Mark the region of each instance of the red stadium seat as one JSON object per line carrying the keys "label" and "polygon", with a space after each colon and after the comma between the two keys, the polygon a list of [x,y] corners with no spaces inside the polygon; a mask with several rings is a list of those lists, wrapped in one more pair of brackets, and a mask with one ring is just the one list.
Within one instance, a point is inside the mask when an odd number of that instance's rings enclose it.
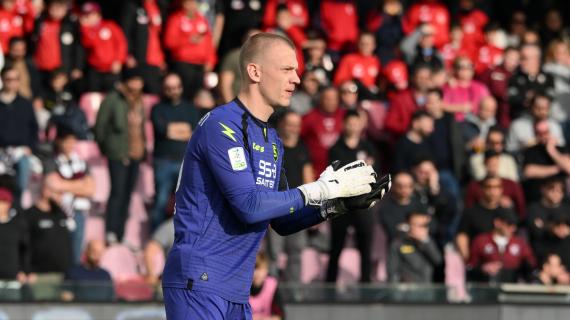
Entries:
{"label": "red stadium seat", "polygon": [[133,252],[127,247],[123,245],[113,245],[106,250],[101,258],[101,267],[107,270],[111,275],[113,281],[118,281],[127,280],[139,277],[139,261]]}

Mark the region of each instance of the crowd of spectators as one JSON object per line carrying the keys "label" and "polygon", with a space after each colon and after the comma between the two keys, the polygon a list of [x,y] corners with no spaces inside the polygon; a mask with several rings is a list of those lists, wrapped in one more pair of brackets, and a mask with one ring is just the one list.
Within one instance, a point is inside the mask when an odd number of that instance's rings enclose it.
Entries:
{"label": "crowd of spectators", "polygon": [[[353,0],[135,0],[107,2],[60,0],[0,0],[0,80],[0,259],[0,278],[32,283],[67,278],[110,279],[97,265],[104,247],[125,243],[125,227],[142,163],[149,163],[154,173],[154,200],[148,204],[148,234],[157,234],[140,249],[145,255],[142,272],[149,284],[157,284],[160,275],[151,258],[166,253],[173,238],[171,200],[186,145],[202,116],[215,106],[234,99],[239,89],[239,45],[255,32],[272,32],[288,37],[296,44],[301,82],[287,111],[278,111],[272,121],[284,141],[286,169],[290,188],[313,180],[333,159],[346,163],[360,158],[373,165],[379,173],[393,173],[393,191],[371,212],[353,212],[329,223],[328,233],[317,227],[283,239],[270,231],[263,259],[271,275],[291,282],[301,282],[301,251],[309,245],[330,255],[325,281],[337,281],[339,258],[351,228],[360,254],[360,282],[374,281],[373,237],[375,223],[380,225],[387,238],[387,280],[394,282],[443,282],[446,250],[456,250],[464,261],[467,281],[570,283],[570,208],[567,203],[570,156],[566,143],[570,138],[570,33],[564,21],[567,2],[550,0],[537,4],[525,1]],[[106,230],[100,243],[85,239],[86,217],[102,208],[91,201],[102,180],[93,176],[88,161],[75,152],[77,143],[95,143],[109,173],[109,198],[102,204]],[[95,93],[102,95],[93,116],[86,98]],[[31,189],[31,180],[41,186],[26,206],[23,194]],[[279,254],[288,255],[286,267],[279,271]]]}

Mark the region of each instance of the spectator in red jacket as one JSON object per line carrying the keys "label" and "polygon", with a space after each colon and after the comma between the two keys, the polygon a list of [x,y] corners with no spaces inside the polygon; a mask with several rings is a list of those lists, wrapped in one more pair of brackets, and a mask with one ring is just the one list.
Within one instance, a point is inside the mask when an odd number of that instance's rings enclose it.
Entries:
{"label": "spectator in red jacket", "polygon": [[81,10],[80,22],[81,28],[81,42],[86,51],[87,68],[86,69],[86,90],[91,91],[101,91],[105,92],[113,88],[115,82],[119,80],[120,74],[127,57],[127,43],[123,32],[117,24],[111,21],[102,19],[101,10],[100,6],[95,2],[87,2],[82,5]]}
{"label": "spectator in red jacket", "polygon": [[156,94],[160,93],[160,73],[161,69],[165,69],[165,59],[161,44],[162,20],[159,8],[156,0],[139,0],[135,1],[126,1],[123,10],[122,25],[128,44],[128,56],[126,61],[127,67],[131,68],[138,67],[143,76],[146,92]]}
{"label": "spectator in red jacket", "polygon": [[521,275],[525,276],[529,276],[532,270],[536,265],[536,261],[531,249],[524,239],[515,236],[518,221],[515,215],[509,211],[502,211],[493,219],[494,228],[492,232],[482,234],[476,237],[471,246],[471,253],[467,264],[468,278],[471,281],[498,283],[507,282],[516,282]]}
{"label": "spectator in red jacket", "polygon": [[[354,0],[322,0],[320,7],[320,27],[327,36],[328,43],[327,48],[333,52],[340,53],[353,50],[357,41],[359,32],[357,10],[356,5]],[[336,61],[339,59],[333,59]]]}
{"label": "spectator in red jacket", "polygon": [[216,63],[217,58],[208,21],[199,13],[198,0],[182,0],[180,9],[172,13],[168,18],[165,31],[163,38],[165,47],[169,52],[171,60],[171,66],[174,71],[181,75],[184,88],[184,93],[187,98],[192,99],[195,94],[202,86],[205,72],[212,71]]}
{"label": "spectator in red jacket", "polygon": [[79,26],[76,20],[71,18],[70,11],[70,0],[50,0],[47,4],[46,12],[40,16],[36,22],[36,27],[32,36],[32,49],[34,61],[40,73],[42,85],[45,92],[50,87],[49,83],[53,72],[59,69],[63,70],[72,80],[76,80],[82,77],[82,73],[84,54],[83,49],[79,40]]}
{"label": "spectator in red jacket", "polygon": [[[3,52],[5,52],[9,46],[9,42],[12,37],[23,37],[25,34],[24,19],[18,14],[17,10],[16,0],[2,0],[0,3],[0,44]],[[32,29],[33,27],[33,18],[32,20]]]}
{"label": "spectator in red jacket", "polygon": [[510,111],[510,106],[508,100],[508,92],[509,80],[518,67],[520,58],[519,50],[513,47],[509,47],[504,50],[502,64],[486,71],[479,78],[489,89],[491,95],[493,95],[497,101],[498,105],[497,116],[497,121],[500,126],[504,128],[508,128],[511,122]]}
{"label": "spectator in red jacket", "polygon": [[416,28],[423,24],[430,24],[435,30],[435,40],[434,40],[436,47],[440,48],[444,45],[449,42],[450,15],[447,7],[438,0],[421,0],[409,7],[404,16],[403,23],[404,32],[407,34],[414,32]]}
{"label": "spectator in red jacket", "polygon": [[320,101],[319,105],[303,117],[301,136],[309,151],[315,172],[322,172],[329,163],[328,154],[330,148],[335,144],[341,133],[343,128],[343,121],[345,110],[339,108],[339,95],[338,90],[334,87],[328,87],[321,91]]}
{"label": "spectator in red jacket", "polygon": [[398,60],[393,60],[382,68],[383,82],[384,92],[402,91],[408,89],[409,85],[408,72],[408,68],[404,61]]}
{"label": "spectator in red jacket", "polygon": [[503,49],[499,47],[500,43],[500,35],[502,31],[498,25],[493,24],[485,27],[485,42],[478,50],[474,58],[475,64],[475,70],[476,74],[481,74],[488,70],[501,64],[503,59]]}
{"label": "spectator in red jacket", "polygon": [[374,54],[376,43],[374,35],[368,32],[364,32],[359,36],[358,45],[358,52],[345,55],[341,60],[334,78],[335,85],[338,86],[342,83],[349,80],[357,80],[364,86],[373,91],[376,87],[376,80],[380,70],[380,62]]}
{"label": "spectator in red jacket", "polygon": [[427,66],[419,66],[414,71],[412,88],[405,90],[394,92],[389,95],[389,107],[385,121],[385,127],[387,131],[393,135],[395,139],[396,139],[405,134],[410,124],[412,115],[418,109],[423,108],[426,102],[426,95],[431,85],[431,69]]}
{"label": "spectator in red jacket", "polygon": [[462,47],[470,53],[469,57],[475,57],[479,48],[485,43],[484,29],[489,20],[488,16],[482,11],[476,8],[475,8],[475,0],[459,0],[459,12],[456,18],[459,22],[463,31],[463,43]]}
{"label": "spectator in red jacket", "polygon": [[[523,190],[520,184],[515,181],[501,177],[501,180],[503,192],[501,200],[501,206],[507,208],[513,208],[516,212],[521,220],[526,219],[526,208]],[[499,170],[500,165],[501,153],[498,153],[493,150],[489,150],[485,152],[485,168],[488,176],[500,177]],[[477,181],[473,180],[467,185],[465,200],[465,207],[469,208],[478,203],[482,195],[481,184]]]}

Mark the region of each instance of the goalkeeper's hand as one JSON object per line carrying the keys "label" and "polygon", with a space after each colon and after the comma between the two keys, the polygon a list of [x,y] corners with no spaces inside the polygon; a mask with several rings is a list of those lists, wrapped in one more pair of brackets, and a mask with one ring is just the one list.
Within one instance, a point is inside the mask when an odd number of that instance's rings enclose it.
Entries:
{"label": "goalkeeper's hand", "polygon": [[359,210],[365,210],[371,208],[387,194],[391,187],[391,176],[388,174],[382,177],[372,185],[372,192],[358,196],[346,198],[340,198],[325,202],[321,207],[321,214],[324,219],[332,219],[348,212]]}
{"label": "goalkeeper's hand", "polygon": [[317,181],[299,186],[299,188],[303,194],[305,199],[305,204],[321,206],[325,201],[340,198],[357,196],[369,193],[372,189],[372,185],[376,180],[376,175],[372,167],[368,165],[362,160],[357,160],[338,169],[339,162],[335,161],[333,164],[328,166]]}

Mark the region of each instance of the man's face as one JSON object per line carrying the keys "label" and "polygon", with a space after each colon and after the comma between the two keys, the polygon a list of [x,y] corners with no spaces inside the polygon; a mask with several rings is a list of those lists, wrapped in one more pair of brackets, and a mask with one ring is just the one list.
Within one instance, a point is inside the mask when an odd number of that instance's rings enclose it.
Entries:
{"label": "man's face", "polygon": [[431,161],[423,161],[414,168],[414,175],[416,179],[416,182],[421,186],[426,186],[428,185],[433,174],[436,169],[434,165]]}
{"label": "man's face", "polygon": [[529,72],[540,69],[541,52],[539,48],[533,46],[529,46],[521,49],[521,53],[520,57],[521,63],[521,67],[525,72]]}
{"label": "man's face", "polygon": [[293,138],[296,137],[298,138],[300,136],[302,119],[298,114],[294,113],[289,113],[281,123],[280,126],[280,132],[283,137]]}
{"label": "man's face", "polygon": [[163,86],[164,96],[169,99],[172,100],[179,100],[182,95],[183,89],[182,85],[181,80],[178,76],[172,75],[171,75],[164,79]]}
{"label": "man's face", "polygon": [[428,112],[433,115],[433,114],[440,113],[442,110],[442,102],[441,98],[438,93],[433,92],[427,95],[426,103],[425,107],[427,111]]}
{"label": "man's face", "polygon": [[133,77],[133,78],[126,80],[125,85],[127,89],[130,93],[135,95],[137,94],[141,94],[144,86],[144,82],[142,78],[137,77]]}
{"label": "man's face", "polygon": [[562,272],[564,271],[561,259],[558,255],[550,255],[546,263],[544,264],[543,269],[546,272],[551,276],[554,277],[558,275]]}
{"label": "man's face", "polygon": [[16,42],[15,42],[10,45],[9,56],[14,59],[21,59],[25,58],[27,49],[26,48],[26,43],[23,41],[18,41]]}
{"label": "man's face", "polygon": [[362,133],[364,128],[364,124],[361,118],[356,116],[352,116],[347,118],[344,122],[344,130],[345,136],[352,137],[360,137]]}
{"label": "man's face", "polygon": [[70,154],[74,151],[77,141],[76,137],[72,135],[68,135],[58,141],[58,147],[60,152],[66,155]]}
{"label": "man's face", "polygon": [[101,22],[102,18],[101,14],[97,12],[91,12],[89,13],[83,14],[80,18],[80,23],[83,25],[88,27],[97,25]]}
{"label": "man's face", "polygon": [[474,73],[474,69],[473,64],[470,60],[466,59],[460,59],[456,65],[455,68],[457,78],[464,81],[469,81],[473,79]]}
{"label": "man's face", "polygon": [[321,101],[320,105],[323,111],[329,113],[335,113],[339,106],[339,96],[337,90],[333,88],[329,88],[321,93]]}
{"label": "man's face", "polygon": [[498,153],[502,153],[504,149],[504,135],[501,133],[494,131],[489,134],[487,138],[487,148],[488,148]]}
{"label": "man's face", "polygon": [[550,131],[549,127],[548,122],[544,121],[541,121],[535,125],[535,130],[534,128],[536,139],[540,144],[546,145],[550,139]]}
{"label": "man's face", "polygon": [[424,137],[428,137],[433,133],[434,129],[434,122],[433,118],[425,116],[426,117],[420,117],[422,118],[416,120],[417,122],[418,133]]}
{"label": "man's face", "polygon": [[511,71],[515,69],[519,66],[520,60],[520,53],[516,50],[510,50],[505,53],[504,60],[504,65],[506,69]]}
{"label": "man's face", "polygon": [[564,198],[564,190],[563,186],[561,182],[554,182],[546,185],[547,186],[542,187],[542,193],[544,198],[549,202],[556,205],[561,203],[563,198]]}
{"label": "man's face", "polygon": [[419,238],[427,237],[429,233],[429,225],[431,221],[431,217],[428,215],[414,215],[408,220],[409,230],[409,234],[414,237]]}
{"label": "man's face", "polygon": [[421,68],[415,72],[414,79],[414,84],[416,89],[421,92],[425,92],[426,91],[430,88],[431,84],[431,72],[429,69],[425,68]]}
{"label": "man's face", "polygon": [[375,39],[372,35],[369,34],[365,34],[360,37],[358,44],[358,48],[360,53],[365,56],[369,56],[373,54],[374,51],[376,46]]}
{"label": "man's face", "polygon": [[482,100],[479,110],[479,118],[483,120],[487,120],[490,119],[495,118],[497,108],[497,104],[494,98],[490,97],[489,97]]}
{"label": "man's face", "polygon": [[266,102],[273,107],[289,107],[291,98],[296,86],[301,82],[297,74],[298,64],[295,51],[285,43],[277,42],[271,45],[265,50],[265,54],[262,56],[260,66],[261,73],[259,83],[260,91]]}
{"label": "man's face", "polygon": [[503,194],[502,182],[501,182],[500,178],[493,178],[487,180],[482,187],[482,191],[484,200],[488,202],[498,203],[500,200]]}
{"label": "man's face", "polygon": [[193,14],[197,12],[198,10],[198,2],[195,0],[182,0],[181,2],[182,10],[188,14]]}
{"label": "man's face", "polygon": [[68,10],[68,6],[64,3],[58,2],[53,2],[48,5],[47,11],[50,18],[55,20],[59,20],[63,19],[66,15]]}
{"label": "man's face", "polygon": [[88,249],[86,254],[88,259],[90,263],[94,265],[98,265],[101,258],[105,250],[105,245],[103,241],[93,241],[89,243]]}
{"label": "man's face", "polygon": [[495,223],[494,221],[496,231],[501,235],[505,237],[510,238],[515,234],[516,230],[516,224],[508,223],[507,222],[502,220],[503,219],[495,219]]}
{"label": "man's face", "polygon": [[340,88],[340,98],[342,102],[345,106],[354,106],[357,104],[358,100],[358,90],[357,86],[354,82],[350,81],[349,82],[343,83]]}
{"label": "man's face", "polygon": [[3,86],[3,90],[7,92],[14,93],[18,92],[20,88],[20,76],[18,71],[16,70],[11,70],[7,72],[6,72],[2,78]]}
{"label": "man's face", "polygon": [[531,112],[533,117],[537,120],[543,120],[548,118],[550,109],[550,102],[547,98],[543,97],[537,97],[534,102],[534,103],[531,108]]}
{"label": "man's face", "polygon": [[309,72],[303,77],[302,82],[302,86],[304,91],[311,95],[313,95],[317,94],[319,87],[319,81],[316,76],[313,72]]}
{"label": "man's face", "polygon": [[396,198],[401,199],[410,199],[413,193],[414,189],[414,182],[412,178],[409,174],[398,174],[394,180],[394,184],[392,188],[392,192]]}

